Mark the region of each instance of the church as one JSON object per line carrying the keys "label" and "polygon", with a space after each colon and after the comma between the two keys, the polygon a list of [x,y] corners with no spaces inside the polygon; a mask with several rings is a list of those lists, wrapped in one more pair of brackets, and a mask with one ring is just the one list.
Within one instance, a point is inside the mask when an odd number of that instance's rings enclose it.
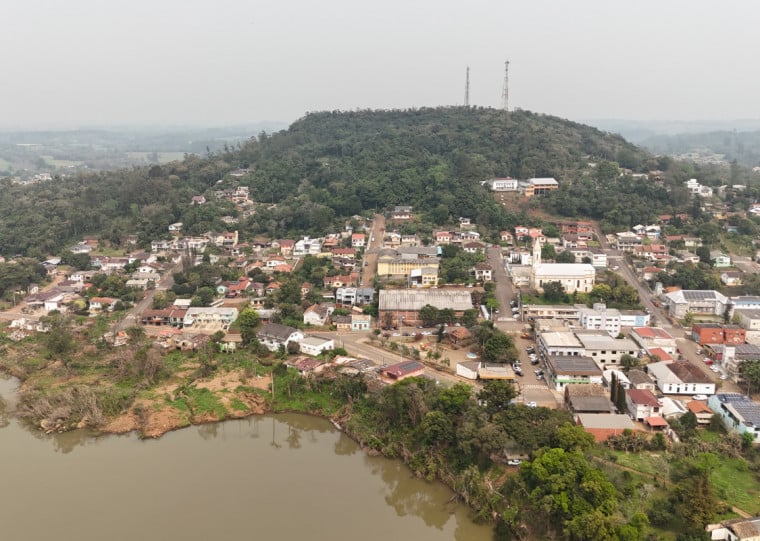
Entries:
{"label": "church", "polygon": [[530,275],[530,286],[538,292],[543,292],[543,285],[549,282],[559,282],[563,285],[565,293],[581,292],[586,293],[590,292],[594,285],[595,279],[595,269],[591,264],[579,263],[542,263],[541,258],[541,246],[537,238],[533,246],[532,265]]}

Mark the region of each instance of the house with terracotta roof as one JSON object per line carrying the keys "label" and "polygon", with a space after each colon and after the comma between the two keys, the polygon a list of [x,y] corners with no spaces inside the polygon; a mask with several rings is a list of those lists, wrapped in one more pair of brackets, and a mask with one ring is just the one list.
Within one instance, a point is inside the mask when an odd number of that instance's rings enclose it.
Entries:
{"label": "house with terracotta roof", "polygon": [[633,327],[629,336],[635,342],[643,349],[648,352],[651,348],[659,347],[672,356],[677,352],[677,347],[675,339],[668,332],[661,328],[657,327]]}
{"label": "house with terracotta roof", "polygon": [[89,308],[91,312],[103,311],[104,310],[111,311],[118,299],[107,297],[92,297],[89,302]]}
{"label": "house with terracotta roof", "polygon": [[652,391],[637,389],[629,389],[625,391],[626,406],[628,411],[635,421],[644,421],[650,417],[661,417],[662,405]]}
{"label": "house with terracotta roof", "polygon": [[354,233],[351,237],[351,244],[353,248],[364,248],[366,245],[366,235],[363,233]]}
{"label": "house with terracotta roof", "polygon": [[699,425],[707,425],[709,424],[714,413],[704,401],[700,400],[693,400],[686,403],[688,410],[695,414]]}
{"label": "house with terracotta roof", "polygon": [[395,382],[412,377],[422,376],[424,373],[424,365],[417,361],[403,361],[387,367],[382,371],[385,378],[391,382]]}

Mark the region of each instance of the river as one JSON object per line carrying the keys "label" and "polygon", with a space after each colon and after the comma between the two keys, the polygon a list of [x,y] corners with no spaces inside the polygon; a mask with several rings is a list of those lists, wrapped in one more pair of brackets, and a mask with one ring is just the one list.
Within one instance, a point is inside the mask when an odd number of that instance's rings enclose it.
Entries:
{"label": "river", "polygon": [[0,539],[17,541],[53,539],[57,541],[210,540],[241,539],[363,541],[395,539],[484,541],[491,538],[491,527],[471,523],[467,507],[450,501],[452,493],[443,485],[416,479],[401,462],[365,455],[357,445],[325,420],[301,415],[270,415],[187,428],[153,440],[141,440],[134,435],[96,437],[84,430],[50,436],[26,428],[11,417],[14,381],[0,378],[0,397],[6,398],[0,408]]}

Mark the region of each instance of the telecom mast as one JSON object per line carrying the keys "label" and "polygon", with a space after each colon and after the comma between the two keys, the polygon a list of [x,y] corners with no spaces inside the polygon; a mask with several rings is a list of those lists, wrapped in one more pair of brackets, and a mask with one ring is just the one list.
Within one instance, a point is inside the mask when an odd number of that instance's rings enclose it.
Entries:
{"label": "telecom mast", "polygon": [[470,70],[469,66],[467,66],[466,71],[466,81],[465,90],[464,105],[465,107],[469,107],[469,94],[470,80],[469,76]]}
{"label": "telecom mast", "polygon": [[505,73],[503,86],[502,97],[502,107],[505,111],[509,111],[509,84],[508,78],[509,62],[508,59],[505,63]]}

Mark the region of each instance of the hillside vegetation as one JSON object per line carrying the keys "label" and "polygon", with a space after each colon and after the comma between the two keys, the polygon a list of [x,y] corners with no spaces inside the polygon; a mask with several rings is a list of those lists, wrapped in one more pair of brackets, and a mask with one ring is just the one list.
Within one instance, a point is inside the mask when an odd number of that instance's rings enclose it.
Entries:
{"label": "hillside vegetation", "polygon": [[225,214],[235,214],[234,208],[215,202],[195,208],[189,205],[192,195],[205,193],[234,168],[249,168],[253,171],[238,182],[250,186],[253,200],[263,203],[248,223],[237,227],[244,234],[279,234],[322,233],[341,217],[394,204],[409,204],[428,212],[433,223],[444,223],[450,217],[469,216],[485,227],[504,228],[518,220],[496,204],[479,182],[494,176],[532,177],[553,176],[564,182],[575,179],[588,161],[612,161],[637,169],[649,159],[648,155],[617,136],[554,117],[518,111],[507,114],[498,110],[461,107],[396,111],[326,112],[309,114],[287,129],[272,135],[263,134],[247,142],[203,157],[188,156],[181,162],[92,174],[83,174],[29,186],[17,186],[5,180],[0,193],[0,253],[42,255],[58,252],[68,243],[86,234],[97,235],[116,244],[127,234],[138,234],[142,244],[166,234],[166,225],[181,220],[190,234],[226,227],[218,219]]}

